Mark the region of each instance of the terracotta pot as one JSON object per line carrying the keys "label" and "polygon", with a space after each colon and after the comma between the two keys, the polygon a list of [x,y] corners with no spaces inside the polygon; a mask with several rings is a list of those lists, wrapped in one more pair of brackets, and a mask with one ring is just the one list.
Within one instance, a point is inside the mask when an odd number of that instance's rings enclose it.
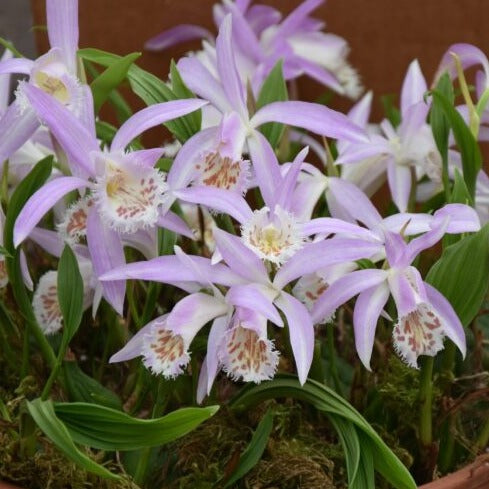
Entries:
{"label": "terracotta pot", "polygon": [[489,488],[489,460],[486,454],[482,456],[478,457],[474,463],[458,471],[448,475],[430,483],[420,486],[420,489],[485,489]]}
{"label": "terracotta pot", "polygon": [[17,486],[11,485],[11,484],[0,481],[0,489],[22,489]]}

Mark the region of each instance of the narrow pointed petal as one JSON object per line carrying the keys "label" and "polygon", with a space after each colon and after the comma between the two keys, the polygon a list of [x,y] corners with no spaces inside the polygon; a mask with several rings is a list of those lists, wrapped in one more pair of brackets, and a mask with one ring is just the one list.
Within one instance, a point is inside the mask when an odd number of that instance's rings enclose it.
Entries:
{"label": "narrow pointed petal", "polygon": [[79,113],[77,116],[80,121],[85,127],[90,134],[96,134],[95,111],[93,97],[90,86],[86,85],[82,85],[81,89],[82,95],[80,102],[80,108]]}
{"label": "narrow pointed petal", "polygon": [[74,177],[60,177],[52,180],[43,186],[30,197],[18,216],[14,228],[14,245],[17,247],[29,234],[47,212],[64,196],[68,193],[74,190],[86,187],[88,182]]}
{"label": "narrow pointed petal", "polygon": [[22,111],[18,103],[14,102],[8,107],[6,112],[0,118],[0,165],[17,151],[34,133],[40,124],[35,111],[28,107]]}
{"label": "narrow pointed petal", "polygon": [[[87,242],[92,260],[94,273],[97,278],[107,272],[125,264],[125,258],[122,243],[119,234],[103,224],[96,210],[92,207],[87,218]],[[123,315],[123,308],[125,292],[125,281],[108,281],[102,282],[103,294],[105,298],[112,306],[118,314]]]}
{"label": "narrow pointed petal", "polygon": [[366,269],[352,272],[344,276],[333,282],[321,295],[316,301],[311,314],[314,323],[320,323],[325,317],[329,317],[337,308],[345,303],[353,297],[365,290],[379,285],[386,280],[387,273],[383,270],[371,269]]}
{"label": "narrow pointed petal", "polygon": [[102,282],[105,281],[135,279],[153,281],[164,283],[189,282],[200,282],[202,274],[207,276],[215,283],[227,286],[237,285],[243,283],[242,279],[223,264],[217,264],[213,265],[209,259],[197,256],[188,256],[194,262],[194,266],[199,268],[200,272],[196,273],[192,270],[183,266],[181,260],[175,255],[163,256],[146,261],[132,263],[108,271],[99,277]]}
{"label": "narrow pointed petal", "polygon": [[307,0],[303,2],[288,15],[280,25],[280,31],[287,35],[289,34],[298,28],[308,16],[308,15],[322,4],[325,0]]}
{"label": "narrow pointed petal", "polygon": [[413,261],[418,254],[434,245],[441,240],[446,232],[450,220],[451,219],[447,216],[440,219],[435,220],[430,231],[419,237],[414,239],[407,244],[406,251],[406,263],[409,264]]}
{"label": "narrow pointed petal", "polygon": [[213,36],[209,30],[197,25],[187,24],[180,24],[157,35],[146,41],[144,48],[149,51],[162,51],[170,47],[180,43],[195,40],[208,39],[206,40],[213,41]]}
{"label": "narrow pointed petal", "polygon": [[131,156],[137,163],[150,168],[154,167],[158,161],[164,153],[164,148],[153,148],[149,149],[134,151],[131,152]]}
{"label": "narrow pointed petal", "polygon": [[228,14],[219,27],[219,34],[216,39],[217,67],[222,85],[229,101],[239,114],[247,118],[248,114],[243,86],[242,82],[237,71],[233,48],[232,29],[232,15]]}
{"label": "narrow pointed petal", "polygon": [[65,244],[57,232],[46,229],[36,227],[31,230],[29,234],[29,238],[41,247],[50,254],[56,257],[60,257],[64,248]]}
{"label": "narrow pointed petal", "polygon": [[20,264],[21,272],[23,279],[25,285],[28,290],[32,291],[33,289],[33,282],[31,277],[29,271],[25,254],[21,249],[20,258]]}
{"label": "narrow pointed petal", "polygon": [[345,151],[341,153],[335,161],[335,164],[350,164],[361,163],[368,158],[386,156],[391,154],[392,150],[387,140],[381,137],[375,138],[368,144],[349,145]]}
{"label": "narrow pointed petal", "polygon": [[375,331],[379,317],[388,299],[390,292],[388,287],[384,281],[380,285],[368,289],[361,292],[357,299],[354,311],[353,321],[354,325],[355,340],[356,349],[360,359],[367,370],[371,370],[370,366],[370,362],[375,336]]}
{"label": "narrow pointed petal", "polygon": [[297,185],[302,164],[309,151],[309,147],[304,147],[297,155],[291,165],[281,185],[278,189],[278,193],[277,204],[285,210],[290,210],[290,206],[292,205],[292,197]]}
{"label": "narrow pointed petal", "polygon": [[383,246],[381,242],[370,242],[358,239],[338,238],[306,244],[301,250],[297,251],[291,259],[283,265],[277,273],[274,279],[274,285],[279,288],[283,288],[287,284],[296,279],[304,275],[315,272],[324,267],[345,262],[349,262],[364,258],[369,258],[382,250]]}
{"label": "narrow pointed petal", "polygon": [[356,123],[359,127],[364,127],[368,124],[370,116],[372,102],[373,96],[373,92],[369,91],[356,103],[348,113],[348,116],[352,122]]}
{"label": "narrow pointed petal", "polygon": [[403,141],[407,144],[418,135],[420,130],[425,125],[430,106],[422,100],[422,101],[409,107],[404,115],[400,126],[398,130],[399,135]]}
{"label": "narrow pointed petal", "polygon": [[173,195],[185,202],[204,205],[211,209],[215,210],[219,212],[228,214],[240,223],[244,223],[251,218],[253,214],[245,199],[235,192],[214,187],[204,186],[195,186],[173,192]]}
{"label": "narrow pointed petal", "polygon": [[381,225],[381,228],[386,229],[390,232],[395,233],[399,233],[403,230],[403,235],[407,236],[414,235],[426,232],[431,229],[430,225],[433,221],[433,216],[425,213],[398,213],[384,218]]}
{"label": "narrow pointed petal", "polygon": [[326,217],[324,218],[316,218],[311,220],[303,225],[303,234],[308,236],[318,234],[345,234],[349,236],[352,235],[373,241],[378,240],[377,236],[369,230],[361,226],[344,221],[340,219]]}
{"label": "narrow pointed petal", "polygon": [[232,107],[226,96],[222,86],[203,64],[198,58],[188,57],[180,59],[177,65],[179,71],[185,83],[191,91],[200,97],[208,101],[220,111],[224,113],[232,111]]}
{"label": "narrow pointed petal", "polygon": [[419,62],[416,58],[409,66],[403,84],[401,94],[401,112],[403,116],[407,114],[407,110],[413,105],[423,101],[424,95],[428,88],[427,87],[426,81],[421,71]]}
{"label": "narrow pointed petal", "polygon": [[72,74],[76,74],[76,52],[78,48],[79,29],[78,28],[78,0],[47,0],[46,6],[47,12],[47,23],[49,40],[52,48],[56,47],[60,49],[63,55],[64,61]]}
{"label": "narrow pointed petal", "polygon": [[314,329],[311,317],[305,306],[294,297],[284,292],[282,292],[275,302],[278,307],[282,310],[287,319],[289,330],[290,341],[297,369],[299,380],[302,386],[306,382],[312,361],[314,348]]}
{"label": "narrow pointed petal", "polygon": [[7,74],[22,74],[29,75],[34,64],[33,60],[29,60],[24,58],[11,58],[11,59],[0,61],[0,75]]}
{"label": "narrow pointed petal", "polygon": [[442,58],[435,77],[436,80],[443,75],[446,70],[452,79],[456,78],[457,72],[454,59],[451,53],[456,53],[459,57],[464,70],[479,64],[483,67],[486,77],[489,75],[489,62],[485,54],[480,49],[473,45],[466,43],[458,43],[450,46]]}
{"label": "narrow pointed petal", "polygon": [[279,165],[273,149],[267,139],[259,131],[253,131],[252,135],[248,140],[248,144],[251,158],[257,182],[266,205],[272,210],[275,206],[278,190],[282,187],[283,181],[281,174]]}
{"label": "narrow pointed petal", "polygon": [[264,264],[253,251],[246,247],[238,237],[230,234],[220,229],[216,228],[214,232],[217,248],[218,248],[228,266],[236,273],[248,280],[252,282],[264,284],[268,284],[268,274]]}
{"label": "narrow pointed petal", "polygon": [[428,299],[431,304],[440,316],[441,317],[443,329],[445,333],[455,344],[458,347],[464,358],[466,354],[466,338],[463,326],[448,300],[436,289],[427,283],[424,283]]}
{"label": "narrow pointed petal", "polygon": [[265,123],[270,122],[278,122],[289,125],[302,128],[323,136],[355,142],[364,142],[368,144],[369,140],[363,129],[351,121],[343,114],[319,104],[297,101],[288,101],[284,102],[274,102],[263,107],[256,112],[250,122],[252,126],[256,128]]}
{"label": "narrow pointed petal", "polygon": [[228,310],[228,306],[220,299],[207,294],[198,292],[185,297],[176,304],[167,319],[167,327],[171,329],[174,333],[180,334],[184,337],[188,335],[191,339],[206,323],[215,318],[226,314]]}
{"label": "narrow pointed petal", "polygon": [[240,285],[230,288],[226,296],[226,301],[235,306],[243,307],[257,312],[271,321],[279,327],[283,327],[283,321],[275,308],[272,304],[270,298],[263,294],[259,287],[252,285]]}
{"label": "narrow pointed petal", "polygon": [[160,216],[157,222],[158,226],[163,227],[183,236],[185,236],[193,240],[196,238],[193,233],[190,229],[187,224],[183,219],[173,212],[170,211],[165,214]]}
{"label": "narrow pointed petal", "polygon": [[186,99],[182,100],[176,100],[153,105],[141,110],[128,119],[120,128],[117,132],[113,140],[111,147],[111,151],[116,151],[120,149],[124,149],[131,141],[148,129],[180,117],[199,109],[208,103],[204,100],[194,99]]}
{"label": "narrow pointed petal", "polygon": [[68,156],[71,163],[78,166],[80,171],[84,171],[90,175],[94,175],[94,165],[89,156],[91,152],[99,152],[99,147],[95,135],[90,133],[87,129],[75,116],[75,115],[54,98],[41,90],[31,85],[26,84],[23,89],[31,104],[36,111],[40,118],[49,128],[52,133]]}
{"label": "narrow pointed petal", "polygon": [[166,316],[162,316],[152,321],[139,330],[126,344],[123,348],[111,356],[108,363],[115,363],[120,362],[127,361],[142,355],[142,351],[144,339],[145,334],[146,334],[150,331],[151,327],[154,322],[159,322]]}
{"label": "narrow pointed petal", "polygon": [[474,209],[467,205],[454,203],[456,204],[448,204],[438,210],[434,214],[434,221],[443,220],[448,216],[450,218],[446,230],[447,233],[454,233],[477,232],[480,228],[480,221],[479,217]]}
{"label": "narrow pointed petal", "polygon": [[399,165],[392,161],[388,163],[387,169],[388,181],[391,194],[393,200],[400,212],[404,212],[407,210],[411,187],[411,171],[410,167]]}

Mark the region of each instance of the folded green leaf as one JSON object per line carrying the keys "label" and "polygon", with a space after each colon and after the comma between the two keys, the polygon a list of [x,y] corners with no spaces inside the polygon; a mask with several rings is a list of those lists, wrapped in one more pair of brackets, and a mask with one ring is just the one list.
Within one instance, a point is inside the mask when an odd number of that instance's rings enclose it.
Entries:
{"label": "folded green leaf", "polygon": [[477,314],[487,291],[489,276],[489,224],[485,225],[479,232],[465,238],[445,249],[441,257],[433,266],[426,277],[426,281],[432,285],[444,295],[451,304],[459,317],[463,325],[467,326]]}
{"label": "folded green leaf", "polygon": [[438,105],[443,112],[450,124],[458,147],[461,153],[463,173],[464,179],[472,199],[475,197],[475,188],[477,175],[482,165],[482,159],[480,149],[477,142],[472,133],[460,114],[453,106],[449,99],[441,92],[434,90],[432,93],[434,103]]}
{"label": "folded green leaf", "polygon": [[[362,449],[361,454],[363,458],[363,447],[367,446],[364,441],[363,434],[369,441],[370,452],[366,455],[373,458],[374,468],[392,485],[398,489],[416,489],[416,485],[410,473],[396,456],[387,446],[367,421],[343,398],[331,389],[310,379],[302,386],[294,376],[280,375],[273,380],[259,385],[246,387],[231,401],[231,406],[237,409],[245,409],[260,402],[270,399],[285,397],[298,399],[312,404],[316,409],[325,413],[329,416],[333,415],[353,424],[362,436],[360,440]],[[364,470],[368,470],[369,461],[362,458],[363,469],[362,481],[369,481],[372,474],[366,474]]]}
{"label": "folded green leaf", "polygon": [[106,70],[93,80],[90,86],[93,95],[95,111],[96,115],[103,104],[108,98],[111,92],[121,84],[126,77],[129,69],[136,59],[140,57],[142,53],[131,53],[119,59],[109,66]]}
{"label": "folded green leaf", "polygon": [[135,418],[123,412],[95,404],[81,403],[56,403],[55,408],[56,414],[65,424],[75,442],[104,450],[131,450],[139,448],[158,446],[171,442],[190,432],[217,412],[219,406],[213,406],[201,408],[185,408],[174,411],[163,417],[154,419],[143,419]]}
{"label": "folded green leaf", "polygon": [[102,466],[98,464],[83,453],[76,447],[65,425],[59,420],[54,411],[52,402],[50,400],[44,401],[37,399],[27,403],[28,410],[34,420],[39,427],[46,435],[58,448],[63,453],[80,467],[104,478],[110,479],[119,480],[120,476],[112,473]]}
{"label": "folded green leaf", "polygon": [[[164,82],[154,75],[140,68],[133,63],[128,70],[127,76],[132,89],[148,106],[155,104],[177,99],[179,98]],[[122,58],[120,56],[100,50],[91,48],[78,50],[78,55],[83,59],[105,66],[111,66]],[[191,137],[196,132],[192,126],[189,115],[185,116],[164,124],[182,143]]]}
{"label": "folded green leaf", "polygon": [[93,403],[122,411],[122,402],[116,394],[102,385],[94,379],[83,372],[75,361],[64,361],[63,368],[67,392],[71,401]]}
{"label": "folded green leaf", "polygon": [[79,327],[83,313],[83,300],[84,296],[83,289],[83,281],[79,269],[77,260],[69,245],[65,245],[59,262],[57,280],[57,287],[58,299],[64,323],[63,336],[62,342],[63,348],[67,346]]}
{"label": "folded green leaf", "polygon": [[[270,103],[278,101],[286,101],[288,98],[287,87],[283,75],[283,63],[280,59],[265,80],[260,90],[256,104],[258,109]],[[283,124],[270,122],[260,127],[260,131],[265,135],[273,148],[276,148],[282,136],[284,128]]]}
{"label": "folded green leaf", "polygon": [[241,456],[236,468],[224,486],[224,488],[230,487],[250,471],[260,460],[266,448],[270,434],[273,428],[273,415],[270,410],[268,410],[258,425],[248,446]]}

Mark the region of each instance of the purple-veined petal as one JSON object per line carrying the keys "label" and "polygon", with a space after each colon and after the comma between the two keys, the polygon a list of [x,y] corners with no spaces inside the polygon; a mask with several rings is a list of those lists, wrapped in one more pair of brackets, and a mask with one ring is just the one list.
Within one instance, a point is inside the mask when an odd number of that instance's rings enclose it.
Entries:
{"label": "purple-veined petal", "polygon": [[80,113],[78,114],[78,118],[85,127],[90,134],[96,134],[95,115],[93,96],[90,87],[87,85],[82,85],[81,90],[83,95],[80,101]]}
{"label": "purple-veined petal", "polygon": [[345,90],[335,75],[329,71],[319,66],[319,65],[299,56],[288,57],[288,67],[294,66],[299,72],[304,74],[324,85],[330,88],[341,95],[345,95]]}
{"label": "purple-veined petal", "polygon": [[148,129],[185,115],[199,109],[208,103],[206,101],[197,99],[184,99],[171,101],[149,106],[130,117],[120,128],[117,132],[111,144],[111,151],[116,151],[120,149],[124,149],[131,141]]}
{"label": "purple-veined petal", "polygon": [[29,199],[19,214],[14,227],[14,245],[17,247],[29,234],[47,212],[65,195],[70,192],[87,186],[88,182],[74,177],[60,177],[52,180],[47,183],[34,193]]}
{"label": "purple-veined petal", "polygon": [[442,321],[444,333],[456,344],[465,359],[466,353],[466,339],[463,327],[457,315],[449,302],[437,289],[426,283],[424,283],[428,300],[440,316]]}
{"label": "purple-veined petal", "polygon": [[278,30],[286,36],[289,35],[297,29],[302,24],[309,14],[321,5],[325,0],[307,0],[303,2],[296,8],[284,19]]}
{"label": "purple-veined petal", "polygon": [[[0,76],[0,115],[4,113],[8,107],[11,93],[11,76]],[[14,55],[9,49],[5,49],[0,59],[0,71],[5,69],[5,62],[12,60]]]}
{"label": "purple-veined petal", "polygon": [[233,271],[249,281],[257,283],[265,284],[269,283],[267,271],[263,263],[252,250],[245,246],[239,238],[220,229],[216,228],[214,231],[214,237],[218,248],[224,260]]}
{"label": "purple-veined petal", "polygon": [[180,43],[195,40],[207,39],[207,40],[212,41],[214,37],[209,30],[197,25],[189,24],[180,24],[157,35],[146,41],[144,48],[149,51],[162,51],[170,47]]}
{"label": "purple-veined petal", "polygon": [[366,269],[352,272],[334,281],[320,296],[316,301],[311,314],[314,323],[318,323],[322,321],[324,317],[328,317],[340,306],[345,303],[353,297],[363,291],[379,285],[386,280],[387,272],[383,270],[371,269]]}
{"label": "purple-veined petal", "polygon": [[407,110],[413,105],[423,101],[423,97],[427,89],[426,81],[422,73],[418,60],[414,59],[410,64],[403,82],[401,94],[401,113],[403,117],[407,114]]}
{"label": "purple-veined petal", "polygon": [[453,80],[457,75],[456,65],[453,57],[451,53],[457,54],[460,59],[461,65],[464,70],[472,66],[481,64],[486,74],[486,76],[489,75],[489,63],[487,57],[480,49],[473,45],[466,43],[458,43],[450,46],[442,58],[435,77],[436,80],[443,75],[446,70]]}
{"label": "purple-veined petal", "polygon": [[240,285],[231,287],[226,295],[226,301],[235,306],[243,307],[257,312],[265,317],[281,328],[283,325],[283,321],[269,298],[262,292],[258,286],[254,285]]}
{"label": "purple-veined petal", "polygon": [[406,265],[411,263],[420,252],[431,247],[441,240],[446,232],[450,219],[447,215],[442,218],[435,220],[432,226],[432,229],[423,235],[414,239],[407,244],[405,260]]}
{"label": "purple-veined petal", "polygon": [[276,203],[285,210],[290,210],[292,203],[292,198],[294,191],[296,188],[302,164],[308,153],[309,148],[305,147],[298,153],[287,172],[280,187],[278,189],[278,197]]}
{"label": "purple-veined petal", "polygon": [[306,222],[303,226],[304,235],[308,236],[318,234],[341,234],[354,235],[369,240],[378,240],[377,236],[369,230],[363,227],[335,218],[326,217],[324,218],[316,218]]}
{"label": "purple-veined petal", "polygon": [[384,218],[380,226],[382,228],[394,233],[399,233],[403,230],[403,235],[407,236],[414,235],[426,232],[431,229],[430,225],[433,220],[433,216],[425,213],[398,213]]}
{"label": "purple-veined petal", "polygon": [[89,156],[91,152],[99,152],[99,146],[94,133],[92,135],[81,122],[70,111],[54,98],[41,90],[29,84],[24,84],[23,90],[33,107],[52,133],[68,156],[72,164],[78,165],[79,169],[91,175],[94,175],[94,165]]}
{"label": "purple-veined petal", "polygon": [[34,64],[33,60],[29,60],[24,58],[13,58],[9,59],[0,61],[0,75],[9,74],[22,74],[29,75]]}
{"label": "purple-veined petal", "polygon": [[297,101],[286,101],[284,102],[274,102],[267,105],[258,110],[252,118],[250,124],[255,128],[267,122],[278,122],[289,125],[306,129],[323,136],[355,142],[370,142],[363,129],[352,122],[343,114],[319,104]]}
{"label": "purple-veined petal", "polygon": [[393,200],[400,212],[405,212],[407,209],[412,184],[411,179],[411,168],[408,166],[398,165],[393,161],[389,161],[387,168],[388,181],[391,194]]}
{"label": "purple-veined petal", "polygon": [[334,164],[349,164],[362,163],[365,159],[379,156],[388,155],[392,153],[392,149],[387,140],[381,137],[371,139],[373,140],[368,144],[350,144],[344,152],[339,155]]}
{"label": "purple-veined petal", "polygon": [[181,260],[175,255],[163,256],[146,261],[132,263],[109,271],[98,277],[102,281],[122,280],[133,279],[146,280],[164,283],[189,282],[199,282],[202,275],[206,275],[215,283],[227,286],[237,285],[244,282],[239,276],[231,271],[228,267],[220,263],[213,265],[209,259],[198,256],[187,256],[194,262],[194,266],[200,270],[200,273],[195,273],[195,271],[183,266]]}
{"label": "purple-veined petal", "polygon": [[210,186],[195,186],[173,192],[174,196],[186,202],[204,205],[219,212],[228,214],[241,223],[245,222],[252,217],[252,212],[249,206],[243,197],[235,192]]}
{"label": "purple-veined petal", "polygon": [[217,67],[222,85],[228,99],[231,104],[242,117],[248,118],[248,111],[246,105],[246,101],[242,82],[237,71],[233,48],[232,29],[232,15],[228,14],[219,27],[219,33],[216,39]]}
{"label": "purple-veined petal", "polygon": [[16,101],[9,106],[4,114],[0,118],[0,165],[17,151],[34,133],[40,124],[35,111],[28,107],[22,110]]}
{"label": "purple-veined petal", "polygon": [[281,188],[283,183],[279,165],[273,149],[267,139],[259,131],[254,131],[248,141],[248,145],[256,179],[266,205],[271,209],[275,208],[277,190]]}
{"label": "purple-veined petal", "polygon": [[257,35],[261,34],[263,30],[272,25],[279,23],[283,15],[276,9],[270,6],[266,5],[259,5],[253,5],[247,10],[246,15],[246,19],[253,30]]}
{"label": "purple-veined petal", "polygon": [[232,111],[232,108],[220,83],[198,59],[193,57],[181,58],[177,65],[179,71],[185,83],[192,92],[204,99],[207,100],[220,111],[224,113]]}
{"label": "purple-veined petal", "polygon": [[[87,242],[93,266],[94,274],[98,278],[107,272],[125,264],[125,259],[123,247],[120,236],[115,231],[104,225],[97,211],[92,207],[88,215],[86,229]],[[125,292],[125,281],[121,280],[119,281],[106,281],[102,282],[103,294],[105,298],[112,306],[118,314],[123,315],[123,308]]]}
{"label": "purple-veined petal", "polygon": [[113,363],[127,361],[142,355],[142,351],[144,338],[144,335],[149,332],[153,323],[163,321],[168,315],[164,315],[155,319],[149,323],[142,328],[129,340],[123,348],[111,356],[108,363]]}
{"label": "purple-veined petal", "polygon": [[403,269],[396,270],[396,274],[391,272],[388,276],[388,284],[398,312],[398,317],[401,318],[416,310],[420,301],[424,301],[426,297],[425,288],[418,270],[413,267],[407,267]]}
{"label": "purple-veined petal", "polygon": [[281,289],[288,283],[302,276],[316,271],[324,267],[345,262],[349,262],[364,258],[369,258],[383,249],[383,245],[379,242],[371,242],[358,239],[338,238],[334,238],[313,243],[308,243],[283,265],[277,273],[273,282],[275,287]]}
{"label": "purple-veined petal", "polygon": [[31,230],[28,237],[50,254],[56,257],[60,257],[64,248],[65,244],[57,232],[46,229],[36,227]]}
{"label": "purple-veined petal", "polygon": [[121,238],[124,246],[128,246],[138,250],[149,260],[158,256],[157,228],[153,227],[154,228],[140,229],[133,233],[120,233]]}
{"label": "purple-veined petal", "polygon": [[388,299],[390,292],[386,283],[382,282],[380,285],[367,289],[360,293],[355,304],[353,320],[354,326],[356,349],[360,359],[365,367],[370,370],[370,362],[374,341],[376,328],[378,319]]}
{"label": "purple-veined petal", "polygon": [[352,108],[348,113],[348,117],[356,124],[361,127],[366,127],[369,121],[370,115],[373,96],[373,91],[368,91]]}
{"label": "purple-veined petal", "polygon": [[299,380],[302,386],[306,382],[312,361],[314,348],[314,329],[310,314],[304,305],[292,296],[284,292],[282,292],[275,302],[277,306],[282,310],[286,317],[288,322],[290,342],[292,349],[297,369]]}
{"label": "purple-veined petal", "polygon": [[196,170],[195,166],[199,163],[203,161],[205,153],[209,151],[214,145],[217,132],[217,127],[213,127],[203,130],[197,133],[185,142],[181,149],[178,152],[168,174],[167,182],[171,190],[175,190],[183,188],[196,178]]}
{"label": "purple-veined petal", "polygon": [[178,234],[185,236],[193,240],[195,239],[194,235],[184,220],[172,211],[169,211],[163,215],[160,215],[157,222],[158,226],[163,227]]}
{"label": "purple-veined petal", "polygon": [[433,217],[435,223],[448,217],[450,218],[446,230],[447,233],[454,233],[477,232],[480,228],[480,220],[475,210],[471,207],[467,205],[453,203],[455,204],[448,204],[435,212]]}
{"label": "purple-veined petal", "polygon": [[137,163],[147,167],[154,167],[165,151],[164,148],[153,148],[149,149],[134,151],[131,152],[131,158]]}
{"label": "purple-veined petal", "polygon": [[228,306],[223,300],[201,292],[197,292],[186,297],[181,300],[174,306],[167,319],[167,326],[175,333],[179,334],[184,338],[187,336],[192,339],[199,330],[209,321],[217,317],[225,315],[228,311]]}
{"label": "purple-veined petal", "polygon": [[391,267],[402,268],[406,267],[408,264],[406,258],[406,251],[407,245],[404,239],[404,237],[397,233],[391,232],[383,229],[384,240],[385,244],[385,250],[387,259]]}
{"label": "purple-veined petal", "polygon": [[78,26],[78,0],[47,0],[46,4],[47,16],[47,22],[49,41],[52,48],[56,47],[60,49],[63,55],[64,61],[72,74],[76,74],[76,53],[78,46],[79,31]]}
{"label": "purple-veined petal", "polygon": [[412,139],[415,138],[421,128],[425,125],[430,106],[422,100],[422,101],[409,107],[404,115],[400,126],[398,130],[399,135],[405,144],[409,144]]}
{"label": "purple-veined petal", "polygon": [[[218,363],[217,358],[215,359],[216,367],[216,373],[213,379],[208,373],[208,369],[207,362],[209,354],[207,353],[203,360],[202,364],[200,368],[199,376],[197,385],[196,396],[196,403],[200,405],[208,394],[207,389],[208,384],[211,383],[211,388],[217,374],[217,367]],[[217,321],[223,320],[221,318],[217,318],[213,324]]]}

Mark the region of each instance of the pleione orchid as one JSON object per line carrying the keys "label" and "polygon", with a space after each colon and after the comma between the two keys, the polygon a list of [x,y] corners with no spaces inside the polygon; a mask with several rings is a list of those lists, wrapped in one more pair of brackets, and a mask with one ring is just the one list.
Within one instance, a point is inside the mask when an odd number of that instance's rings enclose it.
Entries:
{"label": "pleione orchid", "polygon": [[[478,47],[461,43],[449,47],[430,86],[416,58],[409,65],[396,103],[384,98],[385,116],[379,124],[370,117],[379,95],[372,86],[363,94],[358,73],[348,62],[348,41],[327,31],[318,13],[323,0],[297,0],[286,15],[276,7],[244,0],[223,0],[212,7],[216,33],[193,23],[175,26],[146,42],[148,51],[167,50],[179,42],[202,41],[202,49],[174,59],[164,80],[136,65],[138,53],[122,56],[90,48],[79,49],[78,1],[46,0],[48,51],[33,61],[24,58],[7,40],[0,64],[0,423],[0,477],[47,487],[263,487],[331,487],[411,489],[463,463],[489,443],[489,424],[485,418],[489,253],[489,183],[479,143],[488,140],[489,61]],[[314,102],[305,98],[299,78],[306,75],[327,91]],[[338,112],[331,91],[351,106]],[[475,67],[474,91],[467,79]],[[14,73],[24,75],[15,87],[12,82]],[[113,10],[110,21],[117,21],[121,12]],[[141,99],[134,109],[132,94]]]}

